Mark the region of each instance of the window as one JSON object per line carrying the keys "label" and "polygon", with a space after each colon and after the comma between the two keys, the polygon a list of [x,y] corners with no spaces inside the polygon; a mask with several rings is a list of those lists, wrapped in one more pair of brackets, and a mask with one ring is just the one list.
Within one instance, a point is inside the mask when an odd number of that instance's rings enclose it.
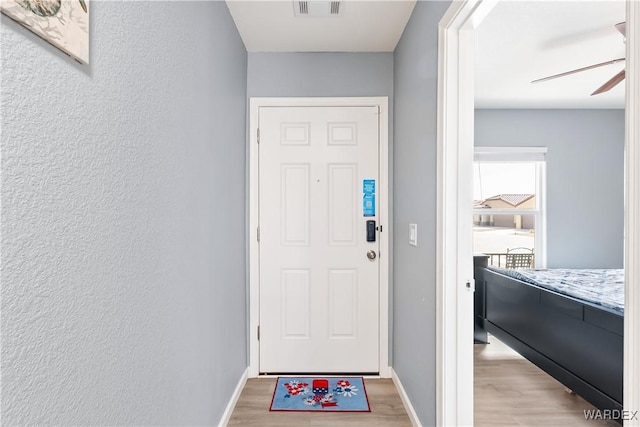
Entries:
{"label": "window", "polygon": [[545,186],[545,161],[546,147],[476,147],[474,159],[474,193],[473,220],[474,252],[490,255],[489,264],[509,268],[542,268],[546,267]]}

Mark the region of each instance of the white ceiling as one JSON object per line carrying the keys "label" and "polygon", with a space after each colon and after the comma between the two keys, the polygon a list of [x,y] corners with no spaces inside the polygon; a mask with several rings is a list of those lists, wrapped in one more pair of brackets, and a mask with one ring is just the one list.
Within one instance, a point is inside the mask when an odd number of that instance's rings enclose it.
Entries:
{"label": "white ceiling", "polygon": [[417,0],[343,0],[341,6],[342,13],[338,16],[305,16],[295,17],[293,0],[225,0],[246,47],[249,52],[391,52],[395,49]]}
{"label": "white ceiling", "polygon": [[597,63],[625,56],[624,38],[613,26],[625,20],[625,0],[583,1],[500,1],[480,25],[476,32],[476,106],[482,108],[624,108],[624,81],[607,93],[590,96],[593,91],[624,68],[624,62],[618,63],[540,83],[532,84],[532,80]]}
{"label": "white ceiling", "polygon": [[[613,25],[625,19],[625,0],[591,0],[551,1],[505,0],[499,2],[476,31],[476,106],[480,108],[624,108],[624,82],[606,94],[589,96],[594,90],[624,68],[624,63],[615,64],[541,83],[531,84],[531,80],[624,56],[625,52],[623,38]],[[393,52],[417,0],[342,0],[340,17],[295,17],[293,0],[225,0],[248,52]]]}

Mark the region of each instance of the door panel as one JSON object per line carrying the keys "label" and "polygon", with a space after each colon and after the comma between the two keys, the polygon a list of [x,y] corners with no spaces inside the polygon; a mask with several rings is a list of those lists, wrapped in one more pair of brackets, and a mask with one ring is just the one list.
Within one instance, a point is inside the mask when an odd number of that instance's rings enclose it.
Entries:
{"label": "door panel", "polygon": [[363,180],[378,180],[378,107],[261,107],[259,111],[260,143],[259,147],[260,305],[260,371],[272,373],[333,372],[377,372],[379,368],[379,262],[367,258],[367,251],[378,251],[379,242],[366,242],[366,220],[377,220],[376,215],[364,217]]}
{"label": "door panel", "polygon": [[357,197],[356,193],[357,181],[357,164],[328,164],[328,171],[329,187],[328,191],[329,241],[329,246],[340,245],[345,245],[354,246],[357,244],[356,237],[356,221]]}

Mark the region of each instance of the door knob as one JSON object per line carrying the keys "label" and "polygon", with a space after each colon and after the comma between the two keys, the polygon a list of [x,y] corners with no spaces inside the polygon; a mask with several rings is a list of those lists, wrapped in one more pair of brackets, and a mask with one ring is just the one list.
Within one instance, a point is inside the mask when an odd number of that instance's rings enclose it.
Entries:
{"label": "door knob", "polygon": [[375,251],[371,250],[370,249],[367,253],[367,258],[370,260],[374,260],[376,257],[377,256]]}

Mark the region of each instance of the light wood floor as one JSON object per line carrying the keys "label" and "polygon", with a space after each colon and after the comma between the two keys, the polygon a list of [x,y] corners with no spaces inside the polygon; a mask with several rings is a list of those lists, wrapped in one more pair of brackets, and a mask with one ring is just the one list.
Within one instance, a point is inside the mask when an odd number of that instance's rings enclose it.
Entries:
{"label": "light wood floor", "polygon": [[370,406],[372,412],[350,413],[343,412],[323,413],[295,412],[270,412],[269,408],[276,381],[276,378],[258,378],[248,380],[230,419],[228,426],[240,426],[244,427],[253,426],[269,427],[284,426],[317,426],[346,427],[351,426],[366,427],[371,426],[410,427],[411,423],[393,383],[390,379],[364,379]]}
{"label": "light wood floor", "polygon": [[[475,358],[474,391],[475,399],[474,421],[477,427],[521,426],[577,427],[621,427],[613,421],[584,420],[584,409],[596,409],[577,395],[566,392],[564,386],[493,337],[488,345],[474,344]],[[371,409],[371,413],[346,413],[270,412],[269,408],[276,378],[259,378],[248,380],[230,419],[229,426],[251,427],[308,426],[346,427],[351,426],[368,426],[410,427],[411,423],[393,383],[390,379],[364,379]]]}
{"label": "light wood floor", "polygon": [[499,341],[494,337],[490,337],[490,345],[474,344],[475,360],[474,390],[475,400],[474,419],[475,425],[480,427],[515,426],[577,426],[598,427],[602,426],[621,427],[615,421],[585,420],[584,409],[596,409],[578,395],[568,393],[563,385]]}

